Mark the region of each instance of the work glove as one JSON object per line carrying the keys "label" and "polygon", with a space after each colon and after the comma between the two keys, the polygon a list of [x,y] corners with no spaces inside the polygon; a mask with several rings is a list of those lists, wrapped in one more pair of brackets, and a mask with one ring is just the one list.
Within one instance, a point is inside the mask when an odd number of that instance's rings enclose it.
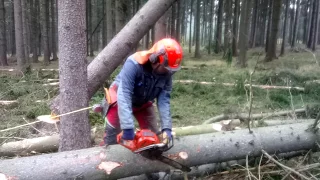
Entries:
{"label": "work glove", "polygon": [[119,144],[127,148],[132,151],[135,151],[136,149],[136,145],[134,140],[135,132],[134,134],[134,129],[124,129],[121,133],[117,135],[117,140],[118,144]]}
{"label": "work glove", "polygon": [[103,108],[101,104],[94,104],[92,108],[92,110],[96,113],[101,113],[103,110]]}
{"label": "work glove", "polygon": [[166,128],[162,130],[162,135],[161,140],[162,138],[162,143],[163,143],[169,146],[170,144],[171,146],[172,140],[172,135],[171,131],[172,133],[171,129],[167,128]]}

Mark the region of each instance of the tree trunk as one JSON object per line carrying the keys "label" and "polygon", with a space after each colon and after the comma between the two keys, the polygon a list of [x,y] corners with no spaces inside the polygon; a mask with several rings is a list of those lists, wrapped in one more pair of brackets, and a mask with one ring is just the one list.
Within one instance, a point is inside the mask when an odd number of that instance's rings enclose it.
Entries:
{"label": "tree trunk", "polygon": [[29,60],[30,58],[29,59],[30,52],[29,54],[28,38],[29,33],[28,32],[27,15],[26,1],[25,0],[21,0],[22,17],[23,35],[23,42],[25,57],[27,64],[31,63],[30,62]]}
{"label": "tree trunk", "polygon": [[182,11],[181,15],[180,28],[180,34],[181,36],[180,43],[185,44],[186,40],[186,31],[187,33],[186,26],[187,28],[186,23],[186,15],[187,3],[185,1],[181,0],[180,1],[182,10],[180,11]]}
{"label": "tree trunk", "polygon": [[174,3],[171,8],[171,14],[170,29],[170,34],[172,38],[175,38],[176,34],[175,28],[176,12],[176,3]]}
{"label": "tree trunk", "polygon": [[196,58],[200,58],[201,57],[200,50],[200,14],[201,8],[200,3],[201,5],[201,0],[197,0],[196,9],[196,16],[195,25],[196,29],[195,34],[196,41],[195,48],[195,53],[194,57]]}
{"label": "tree trunk", "polygon": [[234,11],[233,22],[232,27],[233,25],[233,29],[232,33],[233,31],[232,48],[232,52],[233,56],[238,56],[238,45],[237,47],[238,41],[238,34],[239,18],[240,2],[240,0],[234,0]]}
{"label": "tree trunk", "polygon": [[297,0],[296,5],[297,9],[296,7],[295,18],[294,23],[293,34],[291,44],[291,48],[294,48],[297,40],[297,35],[299,28],[300,11],[300,0]]}
{"label": "tree trunk", "polygon": [[15,33],[15,29],[14,12],[14,1],[10,1],[10,22],[9,26],[10,34],[10,48],[11,56],[14,56],[16,54]]}
{"label": "tree trunk", "polygon": [[52,54],[53,58],[52,60],[54,61],[58,59],[57,55],[57,51],[56,46],[57,48],[56,39],[56,24],[55,19],[56,21],[55,15],[56,17],[56,10],[55,12],[56,6],[54,5],[54,1],[56,0],[51,0],[51,14],[52,12],[51,19],[52,17],[51,25],[52,37],[51,35],[52,41]]}
{"label": "tree trunk", "polygon": [[126,22],[126,19],[128,15],[128,5],[127,7],[128,1],[126,0],[117,0],[115,1],[116,13],[115,19],[116,23],[116,33],[120,32],[120,31],[124,26]]}
{"label": "tree trunk", "polygon": [[224,51],[225,53],[229,50],[231,43],[230,45],[231,40],[230,42],[232,36],[231,33],[231,26],[232,10],[232,2],[231,0],[227,0],[225,3],[225,15],[226,13],[225,21],[224,38]]}
{"label": "tree trunk", "polygon": [[31,38],[31,50],[33,55],[32,58],[32,62],[34,63],[38,63],[38,56],[37,47],[39,39],[38,40],[39,29],[37,27],[38,24],[36,16],[37,17],[38,17],[37,8],[39,2],[36,0],[32,0],[30,1],[31,13],[30,11],[32,18],[31,17],[31,21],[32,37],[34,38]]}
{"label": "tree trunk", "polygon": [[211,54],[212,44],[212,34],[213,34],[212,32],[213,26],[214,6],[214,0],[211,0],[210,3],[210,9],[209,24],[209,39],[208,48],[208,52],[209,56]]}
{"label": "tree trunk", "polygon": [[114,31],[113,29],[114,25],[113,27],[114,12],[112,8],[112,4],[114,4],[114,0],[106,0],[106,19],[107,23],[106,21],[107,27],[107,43],[106,45],[112,40],[113,36],[113,31]]}
{"label": "tree trunk", "polygon": [[268,10],[269,10],[268,5],[268,1],[270,0],[262,0],[260,6],[260,22],[258,28],[259,28],[259,32],[262,32],[258,34],[259,40],[257,44],[257,46],[262,47],[264,47],[266,42],[265,43],[266,37],[267,27],[266,29],[267,24]]}
{"label": "tree trunk", "polygon": [[274,0],[272,9],[273,9],[272,15],[272,19],[271,34],[269,40],[268,49],[265,60],[267,62],[271,61],[276,58],[277,58],[276,53],[277,46],[277,42],[279,26],[280,15],[281,15],[282,0]]}
{"label": "tree trunk", "polygon": [[242,2],[241,10],[240,23],[240,32],[239,41],[240,51],[237,64],[239,67],[243,68],[247,66],[247,55],[249,35],[249,23],[252,0],[245,0],[243,1]]}
{"label": "tree trunk", "polygon": [[270,34],[272,25],[272,21],[273,9],[273,5],[275,0],[269,0],[268,16],[268,21],[266,33],[266,38],[265,51],[268,52],[270,38]]}
{"label": "tree trunk", "polygon": [[49,42],[48,23],[49,25],[48,18],[48,14],[49,16],[47,9],[48,11],[48,5],[49,5],[47,0],[45,1],[43,1],[41,0],[41,20],[41,29],[43,49],[43,61],[44,65],[48,65],[49,63],[50,57],[49,46]]}
{"label": "tree trunk", "polygon": [[216,35],[215,42],[215,53],[219,53],[220,52],[220,48],[222,41],[222,25],[223,21],[222,23],[223,13],[223,2],[224,2],[223,0],[219,0],[218,4],[217,19]]}
{"label": "tree trunk", "polygon": [[[124,58],[129,54],[139,41],[145,34],[148,30],[167,10],[175,0],[157,1],[159,0],[149,0],[140,10],[117,35],[97,56],[88,66],[88,95],[90,99],[94,94],[117,67],[119,65],[122,63]],[[59,96],[53,100],[51,104],[51,108],[55,113],[59,114]]]}
{"label": "tree trunk", "polygon": [[6,31],[6,26],[5,15],[5,11],[4,0],[0,0],[0,65],[3,66],[8,66],[7,57],[7,48]]}
{"label": "tree trunk", "polygon": [[[179,141],[175,141],[175,146],[164,154],[170,157],[177,157],[174,159],[190,167],[197,166],[205,164],[223,162],[234,160],[244,159],[249,155],[252,157],[260,157],[263,150],[270,154],[277,152],[285,153],[295,151],[308,150],[316,148],[316,141],[320,138],[320,134],[307,130],[312,123],[297,123],[297,124],[274,126],[276,127],[266,127],[253,129],[253,133],[249,133],[247,129],[231,132],[223,132],[180,137]],[[41,179],[72,179],[81,177],[83,179],[117,179],[141,174],[170,170],[169,166],[156,160],[150,160],[138,154],[134,154],[127,149],[119,145],[110,145],[107,149],[99,147],[92,148],[75,151],[64,152],[27,157],[4,160],[0,161],[1,173],[6,176],[22,179],[26,177],[36,180]],[[188,158],[182,158],[181,154],[187,154]]]}
{"label": "tree trunk", "polygon": [[89,56],[94,56],[93,47],[93,31],[92,27],[93,29],[92,14],[92,0],[87,0],[87,7],[88,15],[87,13],[88,19],[87,25],[88,27],[87,26],[88,33],[87,31],[88,35],[88,42],[87,47],[89,52]]}
{"label": "tree trunk", "polygon": [[17,60],[18,70],[22,72],[25,72],[27,67],[26,62],[24,50],[23,35],[22,15],[21,2],[21,0],[14,0],[14,7],[15,25],[15,32],[16,42]]}
{"label": "tree trunk", "polygon": [[260,1],[257,0],[253,1],[253,6],[254,4],[253,9],[252,17],[251,30],[251,37],[249,42],[249,46],[250,48],[254,48],[256,43],[256,29],[258,17],[258,9],[259,5],[258,7],[259,2]]}
{"label": "tree trunk", "polygon": [[192,19],[193,9],[193,2],[195,1],[191,0],[190,3],[190,21],[189,25],[190,23],[189,28],[189,53],[191,53],[192,43],[192,21],[193,17]]}
{"label": "tree trunk", "polygon": [[307,42],[308,28],[308,24],[310,16],[308,15],[311,13],[307,12],[310,10],[308,10],[310,7],[309,2],[311,1],[309,0],[306,2],[305,3],[303,9],[302,15],[303,17],[303,44],[306,44]]}
{"label": "tree trunk", "polygon": [[[61,98],[60,105],[61,113],[70,112],[77,109],[88,107],[88,92],[87,75],[86,44],[86,26],[83,20],[86,16],[85,11],[85,1],[60,0],[58,1],[59,25],[59,48],[60,52],[59,71],[60,92]],[[59,151],[63,151],[87,148],[91,146],[90,133],[90,126],[88,118],[88,111],[83,111],[75,114],[60,117],[60,136]]]}
{"label": "tree trunk", "polygon": [[203,40],[207,37],[205,36],[206,34],[206,29],[207,17],[206,19],[207,15],[207,11],[208,1],[206,0],[202,0],[202,8],[203,6],[202,15],[202,27],[200,32],[201,36],[200,41],[200,46],[204,46],[205,40]]}
{"label": "tree trunk", "polygon": [[319,24],[319,3],[320,5],[319,1],[315,1],[315,13],[314,26],[314,30],[313,34],[314,38],[312,42],[312,51],[316,51],[316,47],[318,43],[318,34],[319,34],[318,30]]}
{"label": "tree trunk", "polygon": [[285,53],[286,37],[288,35],[285,33],[287,33],[286,29],[287,31],[287,26],[288,14],[290,6],[290,0],[286,0],[286,5],[285,14],[284,25],[283,29],[282,42],[280,56],[283,56]]}
{"label": "tree trunk", "polygon": [[167,19],[168,15],[166,12],[157,22],[155,25],[155,42],[156,42],[166,37],[166,33]]}
{"label": "tree trunk", "polygon": [[176,29],[176,34],[175,39],[178,41],[176,42],[180,42],[181,34],[180,35],[181,30],[180,32],[181,12],[181,4],[183,0],[177,0],[177,15],[176,22],[176,26],[175,31]]}

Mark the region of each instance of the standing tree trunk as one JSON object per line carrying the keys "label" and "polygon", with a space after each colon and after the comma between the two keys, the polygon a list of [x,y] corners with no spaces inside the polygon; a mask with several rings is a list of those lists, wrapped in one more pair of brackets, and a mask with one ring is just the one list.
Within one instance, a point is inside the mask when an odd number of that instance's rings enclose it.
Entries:
{"label": "standing tree trunk", "polygon": [[216,35],[215,46],[215,53],[219,53],[220,52],[220,48],[222,41],[221,43],[222,39],[222,26],[223,10],[223,0],[219,0],[218,6],[217,17],[218,20],[217,21]]}
{"label": "standing tree trunk", "polygon": [[180,16],[181,12],[181,2],[184,0],[177,0],[177,12],[176,25],[176,29],[175,27],[176,31],[176,35],[175,37],[178,42],[180,42],[180,38],[181,36],[180,31],[181,33],[180,29],[181,15]]}
{"label": "standing tree trunk", "polygon": [[273,7],[274,2],[272,2],[276,0],[269,0],[268,16],[268,21],[266,34],[266,38],[265,51],[268,52],[269,45],[270,35],[272,23]]}
{"label": "standing tree trunk", "polygon": [[290,6],[290,0],[286,0],[286,5],[285,14],[284,25],[283,29],[282,42],[280,56],[283,56],[285,53],[286,37],[288,35],[285,33],[287,33],[286,29],[287,31],[287,26],[288,14]]}
{"label": "standing tree trunk", "polygon": [[114,25],[113,27],[114,12],[112,6],[113,3],[114,5],[114,0],[106,0],[106,19],[107,29],[106,27],[107,35],[107,43],[109,43],[113,37],[113,33],[114,29],[113,31]]}
{"label": "standing tree trunk", "polygon": [[231,40],[230,42],[232,36],[231,35],[231,25],[232,9],[232,1],[228,0],[225,3],[225,11],[226,15],[225,20],[224,37],[224,49],[225,55],[227,51],[228,52],[231,47],[230,48],[231,43],[230,45]]}
{"label": "standing tree trunk", "polygon": [[213,23],[213,19],[214,13],[213,15],[214,9],[214,0],[211,0],[210,3],[210,9],[209,24],[209,41],[208,54],[211,54],[212,44],[212,35]]}
{"label": "standing tree trunk", "polygon": [[40,0],[41,6],[40,14],[41,16],[41,29],[43,49],[43,57],[44,55],[43,61],[44,65],[48,65],[49,63],[50,58],[49,45],[48,26],[49,22],[47,21],[48,19],[48,5],[49,5],[47,0],[46,1]]}
{"label": "standing tree trunk", "polygon": [[206,19],[207,15],[207,9],[208,1],[206,0],[202,0],[202,8],[203,6],[202,15],[202,27],[200,32],[201,36],[200,42],[201,46],[203,46],[205,42],[206,34],[206,30],[207,26],[206,28],[207,18]]}
{"label": "standing tree trunk", "polygon": [[57,56],[57,51],[56,46],[57,48],[56,41],[56,24],[55,19],[56,21],[55,15],[56,17],[56,10],[55,12],[56,6],[54,5],[54,1],[56,0],[51,0],[51,9],[52,17],[51,15],[52,20],[51,23],[52,35],[51,39],[52,37],[52,54],[53,58],[52,60],[54,61],[58,59]]}
{"label": "standing tree trunk", "polygon": [[310,11],[309,13],[310,4],[309,6],[310,0],[309,0],[304,4],[303,11],[303,15],[302,13],[303,19],[303,44],[306,44],[307,42],[308,28],[308,24],[310,16]]}
{"label": "standing tree trunk", "polygon": [[7,57],[7,47],[6,32],[6,28],[5,13],[4,0],[0,0],[0,65],[3,66],[8,66]]}
{"label": "standing tree trunk", "polygon": [[10,46],[11,46],[10,48],[11,56],[14,56],[16,54],[15,33],[15,29],[14,12],[14,1],[10,1],[10,22],[9,26],[10,34],[10,43],[11,41]]}
{"label": "standing tree trunk", "polygon": [[279,26],[279,22],[281,13],[282,1],[283,0],[274,0],[272,8],[273,9],[272,16],[272,24],[271,33],[268,46],[269,46],[266,55],[265,61],[267,62],[271,61],[276,58],[278,57],[276,55],[277,41]]}
{"label": "standing tree trunk", "polygon": [[155,42],[156,42],[166,37],[166,33],[167,21],[168,14],[166,12],[157,22],[155,25]]}
{"label": "standing tree trunk", "polygon": [[319,31],[318,33],[319,21],[319,3],[320,5],[319,1],[317,1],[315,0],[315,4],[314,2],[315,8],[315,12],[314,27],[313,37],[314,36],[312,43],[312,51],[316,51],[316,47],[318,40],[318,35]]}
{"label": "standing tree trunk", "polygon": [[180,42],[183,44],[185,44],[186,38],[186,31],[187,33],[186,26],[187,28],[186,23],[186,11],[187,3],[184,2],[186,1],[180,0],[182,10],[180,11],[182,11],[180,25],[180,33],[181,37]]}
{"label": "standing tree trunk", "polygon": [[233,56],[238,56],[238,48],[237,43],[238,45],[238,34],[239,16],[240,4],[240,0],[234,0],[234,11],[233,22],[232,27],[233,25],[233,29],[232,33],[233,31],[232,48],[232,52]]}
{"label": "standing tree trunk", "polygon": [[34,38],[31,38],[31,50],[33,55],[32,58],[32,62],[34,63],[38,63],[38,54],[37,47],[39,39],[38,40],[39,29],[37,27],[38,24],[36,16],[37,17],[38,17],[37,8],[39,5],[39,1],[37,0],[31,0],[30,2],[31,12],[30,12],[32,17],[31,20],[32,37]]}
{"label": "standing tree trunk", "polygon": [[29,55],[30,55],[28,43],[28,37],[29,33],[28,30],[27,17],[27,13],[26,2],[25,0],[21,0],[22,17],[23,35],[24,50],[26,62],[29,64],[30,63],[29,58],[30,60]]}
{"label": "standing tree trunk", "polygon": [[[86,14],[85,12],[86,2],[84,1],[62,0],[58,0],[58,11],[59,15],[58,19],[59,23],[59,48],[60,52],[59,71],[60,72],[59,76],[61,101],[60,100],[61,113],[70,112],[77,109],[88,107],[88,94],[87,71],[86,48],[86,25],[85,21]],[[87,148],[91,146],[90,131],[90,126],[88,116],[88,111],[83,111],[71,115],[63,116],[60,119],[61,124],[60,135],[59,151],[64,151]]]}
{"label": "standing tree trunk", "polygon": [[299,24],[300,12],[300,0],[298,0],[296,1],[296,5],[297,9],[296,7],[295,17],[293,31],[292,39],[291,44],[291,48],[294,48],[296,43],[297,38],[297,34],[299,27],[298,29]]}
{"label": "standing tree trunk", "polygon": [[115,19],[116,23],[116,33],[120,32],[120,31],[124,26],[126,22],[126,18],[128,17],[128,12],[129,10],[127,6],[128,2],[127,0],[117,0],[115,1],[116,13]]}
{"label": "standing tree trunk", "polygon": [[192,43],[192,21],[193,7],[193,2],[195,1],[191,0],[190,3],[190,21],[189,25],[190,23],[189,28],[189,53],[191,53]]}
{"label": "standing tree trunk", "polygon": [[249,43],[250,48],[254,48],[256,43],[256,31],[258,16],[258,9],[259,5],[258,7],[259,2],[258,0],[254,0],[253,3],[254,4],[253,9],[252,17],[251,32],[251,37]]}
{"label": "standing tree trunk", "polygon": [[14,0],[14,8],[15,26],[15,32],[16,42],[17,60],[18,70],[22,72],[25,72],[27,67],[26,62],[24,50],[23,35],[22,15],[21,2],[21,0]]}
{"label": "standing tree trunk", "polygon": [[93,32],[92,27],[93,29],[92,13],[92,0],[87,0],[87,7],[88,15],[87,13],[88,18],[87,27],[88,33],[87,31],[88,35],[88,45],[87,45],[89,49],[88,52],[89,50],[89,56],[94,56],[93,47],[93,34],[92,34]]}
{"label": "standing tree trunk", "polygon": [[196,58],[200,58],[201,57],[200,50],[200,12],[201,8],[200,3],[201,5],[201,0],[197,0],[196,9],[196,17],[195,24],[196,28],[195,39],[196,37],[195,53],[194,57]]}
{"label": "standing tree trunk", "polygon": [[239,67],[243,68],[247,66],[247,55],[249,35],[249,24],[251,7],[252,1],[250,0],[243,0],[242,3],[241,7],[240,26],[240,32],[239,41],[240,51],[237,64]]}
{"label": "standing tree trunk", "polygon": [[174,3],[171,8],[171,18],[170,27],[170,31],[171,37],[176,37],[175,25],[176,15],[176,3]]}

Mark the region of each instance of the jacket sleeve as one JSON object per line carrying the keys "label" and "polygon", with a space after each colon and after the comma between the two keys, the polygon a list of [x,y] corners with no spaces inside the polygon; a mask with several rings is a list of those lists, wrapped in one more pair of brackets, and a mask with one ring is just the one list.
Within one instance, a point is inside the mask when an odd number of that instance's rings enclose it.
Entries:
{"label": "jacket sleeve", "polygon": [[172,77],[170,77],[166,83],[165,87],[160,93],[157,99],[157,105],[160,117],[161,122],[161,126],[162,130],[167,128],[168,129],[172,129],[172,123],[170,107],[170,99],[172,88]]}
{"label": "jacket sleeve", "polygon": [[134,122],[132,114],[132,98],[135,80],[139,68],[137,64],[134,60],[130,59],[128,59],[124,64],[124,65],[120,73],[120,79],[119,86],[117,92],[118,114],[119,116],[121,129],[134,129]]}

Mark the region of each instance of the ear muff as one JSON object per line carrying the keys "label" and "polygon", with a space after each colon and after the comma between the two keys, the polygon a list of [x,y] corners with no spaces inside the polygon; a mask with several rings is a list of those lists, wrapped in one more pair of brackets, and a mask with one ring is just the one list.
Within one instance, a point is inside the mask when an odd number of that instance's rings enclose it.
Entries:
{"label": "ear muff", "polygon": [[156,64],[159,60],[159,56],[165,55],[166,53],[165,49],[161,48],[163,49],[159,49],[161,50],[157,52],[150,55],[149,57],[149,61],[154,64],[155,62]]}

